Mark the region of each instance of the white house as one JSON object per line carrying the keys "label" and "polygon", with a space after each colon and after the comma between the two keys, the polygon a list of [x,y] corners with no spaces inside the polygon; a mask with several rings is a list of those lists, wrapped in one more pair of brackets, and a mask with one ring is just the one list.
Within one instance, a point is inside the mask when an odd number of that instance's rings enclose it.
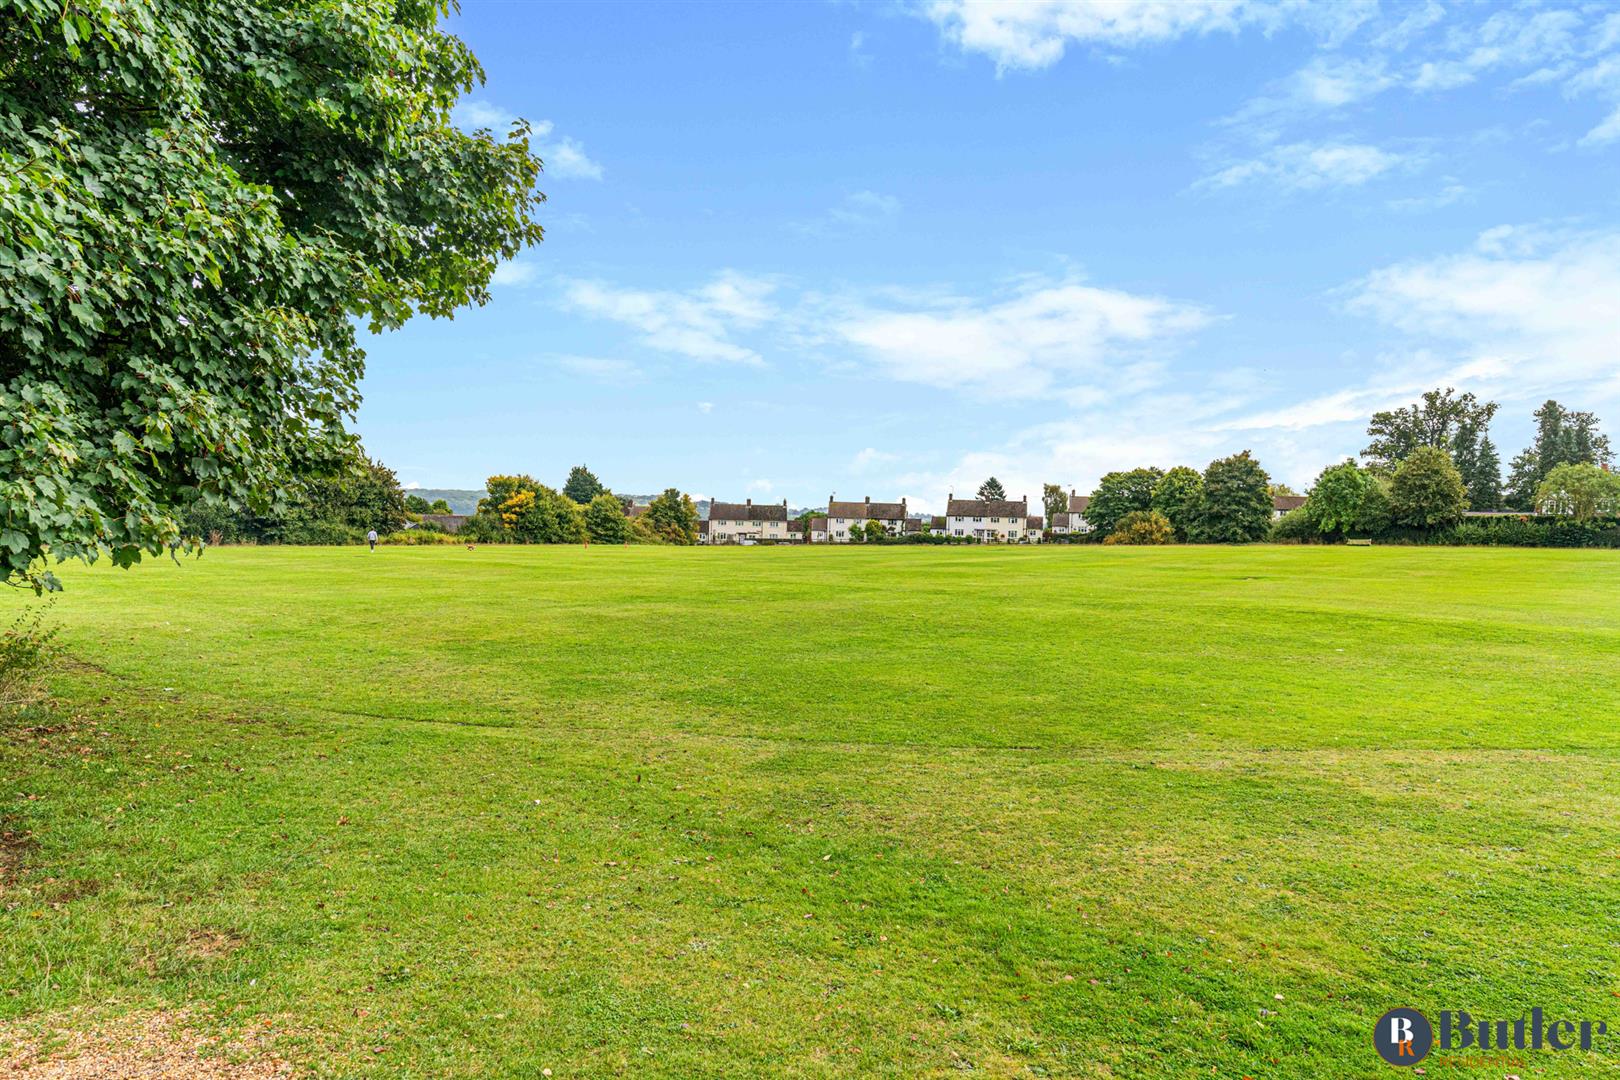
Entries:
{"label": "white house", "polygon": [[719,544],[753,543],[764,540],[786,542],[790,540],[786,499],[780,504],[754,504],[750,499],[741,504],[710,502],[706,543]]}
{"label": "white house", "polygon": [[829,496],[827,516],[827,539],[835,543],[846,543],[851,541],[851,532],[857,528],[864,529],[868,521],[879,521],[890,536],[899,535],[904,531],[907,515],[906,501],[903,497],[898,503],[873,503],[868,495],[863,502],[840,502]]}
{"label": "white house", "polygon": [[1029,543],[1038,543],[1042,541],[1043,537],[1044,522],[1042,516],[1031,516],[1027,518],[1026,529],[1026,538]]}
{"label": "white house", "polygon": [[1050,531],[1055,535],[1066,535],[1072,533],[1089,533],[1093,527],[1085,518],[1085,512],[1089,504],[1089,496],[1080,496],[1071,490],[1067,513],[1053,514]]}
{"label": "white house", "polygon": [[1275,495],[1273,499],[1273,520],[1280,520],[1286,513],[1304,506],[1307,497],[1297,495]]}
{"label": "white house", "polygon": [[954,537],[971,537],[982,541],[1015,543],[1024,541],[1027,534],[1027,497],[1015,501],[1006,499],[996,500],[965,499],[957,501],[952,493],[947,500],[947,535]]}

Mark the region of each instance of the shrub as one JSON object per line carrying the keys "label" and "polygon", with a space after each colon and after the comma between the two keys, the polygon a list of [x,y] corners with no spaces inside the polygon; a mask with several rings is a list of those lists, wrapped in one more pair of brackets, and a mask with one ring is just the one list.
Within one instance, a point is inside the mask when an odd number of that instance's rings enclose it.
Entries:
{"label": "shrub", "polygon": [[1283,543],[1306,543],[1318,541],[1322,538],[1320,527],[1307,507],[1301,507],[1287,513],[1280,519],[1273,523],[1269,536],[1270,542]]}
{"label": "shrub", "polygon": [[1121,516],[1104,542],[1110,545],[1161,545],[1174,543],[1174,529],[1166,517],[1156,511],[1133,511]]}
{"label": "shrub", "polygon": [[29,611],[25,610],[0,637],[0,712],[8,712],[34,703],[43,696],[43,677],[56,657],[56,627],[46,625],[47,604]]}
{"label": "shrub", "polygon": [[1411,528],[1443,528],[1457,524],[1468,506],[1467,491],[1460,473],[1445,450],[1436,447],[1422,446],[1413,450],[1399,466],[1391,483],[1390,498],[1392,517],[1395,524]]}

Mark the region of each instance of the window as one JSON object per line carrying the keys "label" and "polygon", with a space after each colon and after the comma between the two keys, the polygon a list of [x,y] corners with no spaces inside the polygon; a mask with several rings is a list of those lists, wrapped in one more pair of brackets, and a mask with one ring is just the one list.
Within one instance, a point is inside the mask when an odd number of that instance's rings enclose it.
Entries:
{"label": "window", "polygon": [[999,524],[1001,519],[998,517],[992,517],[990,522]]}
{"label": "window", "polygon": [[954,530],[954,535],[959,536],[964,536],[964,530],[960,529]]}
{"label": "window", "polygon": [[981,523],[984,518],[977,516],[972,519],[976,523]]}

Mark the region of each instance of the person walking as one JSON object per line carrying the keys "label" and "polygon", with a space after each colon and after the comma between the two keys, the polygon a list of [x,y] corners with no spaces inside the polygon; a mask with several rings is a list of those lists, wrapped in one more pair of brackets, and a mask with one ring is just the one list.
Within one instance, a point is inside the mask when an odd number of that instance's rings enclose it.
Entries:
{"label": "person walking", "polygon": [[366,537],[371,551],[375,550],[378,539],[378,535],[375,529],[368,530],[367,537]]}

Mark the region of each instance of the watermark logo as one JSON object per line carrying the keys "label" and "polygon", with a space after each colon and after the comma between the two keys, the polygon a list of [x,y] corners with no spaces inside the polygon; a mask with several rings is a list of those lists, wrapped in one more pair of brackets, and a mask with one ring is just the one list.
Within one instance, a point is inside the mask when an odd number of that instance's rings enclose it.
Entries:
{"label": "watermark logo", "polygon": [[1415,1008],[1392,1008],[1376,1020],[1373,1036],[1374,1047],[1383,1061],[1396,1066],[1415,1066],[1432,1052],[1456,1051],[1590,1051],[1609,1034],[1606,1021],[1556,1019],[1549,1021],[1539,1006],[1512,1020],[1475,1018],[1464,1010],[1440,1010],[1437,1026]]}
{"label": "watermark logo", "polygon": [[1389,1010],[1377,1021],[1374,1032],[1374,1046],[1384,1061],[1397,1066],[1415,1065],[1426,1057],[1432,1048],[1434,1039],[1432,1026],[1426,1017],[1416,1009],[1402,1007]]}

